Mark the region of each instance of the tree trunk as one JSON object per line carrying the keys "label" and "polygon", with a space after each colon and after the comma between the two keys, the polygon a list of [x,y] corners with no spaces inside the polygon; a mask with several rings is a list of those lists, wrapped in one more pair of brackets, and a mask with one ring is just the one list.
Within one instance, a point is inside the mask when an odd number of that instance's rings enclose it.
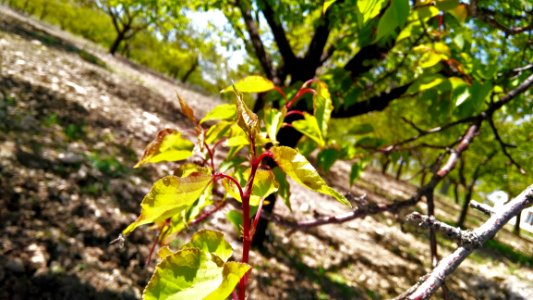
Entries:
{"label": "tree trunk", "polygon": [[114,41],[109,50],[109,53],[114,56],[119,47],[121,43],[125,38],[126,34],[129,29],[124,28],[124,30],[117,32],[117,36]]}
{"label": "tree trunk", "polygon": [[184,75],[182,76],[181,81],[182,82],[186,82],[192,73],[196,70],[199,65],[199,60],[197,56],[194,62]]}
{"label": "tree trunk", "polygon": [[468,186],[467,190],[465,194],[464,200],[459,218],[457,222],[457,226],[461,228],[464,228],[464,222],[465,224],[467,214],[473,191],[473,186],[475,185],[471,184],[473,185]]}
{"label": "tree trunk", "polygon": [[458,187],[459,189],[459,185],[458,183],[454,183],[454,198],[455,204],[458,204],[459,202],[459,192]]}
{"label": "tree trunk", "polygon": [[514,226],[513,233],[518,236],[520,236],[520,227],[521,217],[522,211],[519,211],[521,212],[517,214],[516,218],[516,222]]}
{"label": "tree trunk", "polygon": [[45,20],[43,19],[47,16],[48,12],[48,8],[49,2],[47,1],[45,1],[43,5],[43,7],[39,17],[40,20]]}
{"label": "tree trunk", "polygon": [[397,170],[395,178],[396,180],[400,180],[401,175],[403,167],[405,164],[405,159],[403,158],[401,158],[400,164]]}

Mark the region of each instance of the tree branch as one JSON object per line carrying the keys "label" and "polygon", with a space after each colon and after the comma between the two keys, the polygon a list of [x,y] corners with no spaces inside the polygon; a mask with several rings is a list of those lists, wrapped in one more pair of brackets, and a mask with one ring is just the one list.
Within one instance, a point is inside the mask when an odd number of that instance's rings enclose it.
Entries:
{"label": "tree branch", "polygon": [[475,209],[476,209],[489,216],[490,216],[495,213],[494,212],[492,208],[493,207],[488,206],[488,205],[477,202],[473,200],[470,202],[470,206]]}
{"label": "tree branch", "polygon": [[272,61],[269,54],[266,51],[263,43],[261,39],[258,27],[252,16],[249,6],[248,7],[243,4],[241,0],[236,0],[236,3],[240,10],[250,37],[252,45],[255,51],[256,56],[260,63],[266,76],[270,79],[273,80],[275,77]]}
{"label": "tree branch", "polygon": [[281,23],[276,19],[274,11],[270,5],[269,1],[263,1],[264,6],[262,10],[264,16],[271,30],[281,55],[283,58],[285,64],[289,69],[296,64],[297,59],[292,49],[288,40],[284,29]]}
{"label": "tree branch", "polygon": [[423,228],[430,228],[441,233],[447,237],[457,242],[459,246],[471,247],[473,243],[477,243],[477,238],[473,235],[472,231],[465,231],[458,228],[437,220],[433,216],[429,216],[423,215],[417,212],[413,212],[406,217],[406,221],[417,225]]}
{"label": "tree branch", "polygon": [[453,253],[441,260],[438,264],[425,278],[412,293],[405,298],[410,299],[428,299],[442,284],[447,276],[451,274],[462,262],[465,258],[487,241],[493,238],[498,231],[512,218],[525,208],[533,204],[533,185],[531,185],[522,192],[522,193],[506,204],[497,212],[491,216],[489,220],[479,227],[471,232],[471,239],[469,243],[459,246]]}
{"label": "tree branch", "polygon": [[374,111],[383,111],[393,100],[397,99],[405,93],[411,84],[410,83],[392,89],[379,95],[364,101],[358,102],[352,105],[345,109],[335,111],[331,114],[333,118],[347,118],[362,115]]}
{"label": "tree branch", "polygon": [[492,117],[488,117],[488,122],[493,132],[494,136],[498,142],[502,151],[512,164],[517,167],[517,168],[521,174],[525,174],[526,172],[513,158],[509,152],[507,150],[508,147],[516,147],[516,146],[508,144],[504,142],[503,141],[500,136],[495,125]]}

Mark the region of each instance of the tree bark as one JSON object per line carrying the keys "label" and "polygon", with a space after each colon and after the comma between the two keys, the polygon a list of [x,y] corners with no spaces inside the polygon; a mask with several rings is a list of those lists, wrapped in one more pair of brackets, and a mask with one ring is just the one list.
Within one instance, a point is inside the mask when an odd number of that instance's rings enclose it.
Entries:
{"label": "tree bark", "polygon": [[520,236],[520,227],[521,217],[522,211],[520,211],[516,216],[516,222],[514,226],[513,233],[514,234],[518,236]]}
{"label": "tree bark", "polygon": [[199,60],[197,56],[194,62],[184,75],[182,76],[181,81],[182,82],[186,82],[192,73],[196,70],[199,65]]}

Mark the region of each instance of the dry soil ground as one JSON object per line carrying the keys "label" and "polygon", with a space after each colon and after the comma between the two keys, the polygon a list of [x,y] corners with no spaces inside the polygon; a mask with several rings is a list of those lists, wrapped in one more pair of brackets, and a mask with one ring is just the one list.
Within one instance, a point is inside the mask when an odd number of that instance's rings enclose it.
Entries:
{"label": "dry soil ground", "polygon": [[[170,171],[170,167],[132,169],[146,144],[158,129],[170,127],[182,130],[188,127],[178,107],[174,92],[179,92],[201,116],[220,100],[203,95],[123,59],[113,58],[91,43],[0,7],[0,299],[139,299],[153,267],[143,267],[153,235],[143,228],[130,235],[124,248],[108,243],[137,216],[140,201],[155,180]],[[250,299],[377,299],[390,298],[404,291],[429,269],[428,245],[425,232],[412,227],[402,232],[397,216],[387,214],[304,231],[291,231],[273,224],[267,249],[252,252],[251,259],[254,266],[250,288]],[[533,299],[533,268],[517,261],[533,257],[532,238],[515,238],[506,230],[496,237],[501,244],[512,247],[504,253],[483,248],[464,263],[447,281],[453,299]],[[380,202],[409,197],[416,188],[372,171],[366,171],[354,187],[347,187],[347,165],[337,164],[328,178],[339,190],[356,195],[367,193],[369,200]],[[335,214],[346,210],[334,201],[295,187],[292,196],[294,214],[281,204],[277,206],[276,213],[296,219],[312,218],[316,214]],[[223,211],[198,227],[223,228],[236,249],[235,259],[239,259],[239,241],[226,221]],[[458,206],[440,199],[438,215],[447,220],[456,219]],[[443,256],[455,247],[452,242],[443,242],[439,250]],[[484,217],[476,216],[470,224],[478,224]],[[516,255],[515,250],[526,255]]]}

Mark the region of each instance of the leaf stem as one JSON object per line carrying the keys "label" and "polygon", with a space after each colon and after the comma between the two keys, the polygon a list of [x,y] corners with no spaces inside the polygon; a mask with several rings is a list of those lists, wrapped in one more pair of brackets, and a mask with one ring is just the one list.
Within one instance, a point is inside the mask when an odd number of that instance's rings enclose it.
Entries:
{"label": "leaf stem", "polygon": [[314,89],[308,88],[301,88],[297,93],[289,102],[285,104],[285,107],[288,109],[293,105],[295,104],[297,100],[307,93],[316,94],[316,92]]}

